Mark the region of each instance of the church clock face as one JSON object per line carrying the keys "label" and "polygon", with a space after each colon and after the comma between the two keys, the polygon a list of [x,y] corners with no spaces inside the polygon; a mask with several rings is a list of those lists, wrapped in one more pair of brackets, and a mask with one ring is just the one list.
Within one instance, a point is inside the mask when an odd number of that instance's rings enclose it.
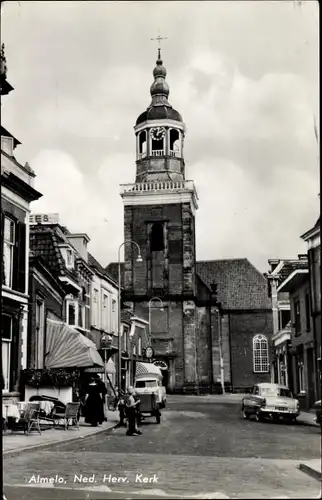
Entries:
{"label": "church clock face", "polygon": [[151,129],[151,136],[153,140],[159,141],[163,139],[165,135],[165,131],[164,127],[156,127]]}

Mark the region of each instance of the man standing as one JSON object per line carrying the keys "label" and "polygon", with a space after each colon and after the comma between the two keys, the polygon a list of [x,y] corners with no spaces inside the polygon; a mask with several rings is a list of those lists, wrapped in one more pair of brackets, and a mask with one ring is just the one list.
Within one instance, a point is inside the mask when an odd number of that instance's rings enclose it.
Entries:
{"label": "man standing", "polygon": [[135,396],[134,398],[135,392],[133,388],[134,387],[129,387],[127,392],[126,409],[127,416],[128,420],[128,430],[126,434],[127,435],[131,436],[135,435],[136,436],[140,434],[142,434],[136,430],[136,412],[138,401],[135,401]]}

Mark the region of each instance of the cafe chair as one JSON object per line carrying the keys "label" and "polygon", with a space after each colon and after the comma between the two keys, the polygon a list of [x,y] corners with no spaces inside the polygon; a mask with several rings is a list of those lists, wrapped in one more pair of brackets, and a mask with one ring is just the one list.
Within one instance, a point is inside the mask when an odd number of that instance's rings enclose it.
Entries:
{"label": "cafe chair", "polygon": [[27,403],[25,406],[23,411],[18,421],[12,423],[10,427],[13,433],[14,431],[23,430],[25,434],[29,434],[31,430],[35,427],[41,435],[39,415],[40,409],[40,403]]}
{"label": "cafe chair", "polygon": [[80,402],[75,402],[73,403],[67,403],[66,407],[65,412],[59,412],[55,411],[53,415],[54,424],[54,428],[59,425],[59,421],[63,419],[64,430],[67,430],[71,426],[75,425],[79,431]]}

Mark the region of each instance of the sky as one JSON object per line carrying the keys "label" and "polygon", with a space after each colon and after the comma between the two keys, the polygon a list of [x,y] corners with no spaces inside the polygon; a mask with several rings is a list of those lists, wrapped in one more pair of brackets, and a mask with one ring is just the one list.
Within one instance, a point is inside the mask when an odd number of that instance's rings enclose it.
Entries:
{"label": "sky", "polygon": [[168,38],[162,42],[162,56],[170,89],[169,102],[180,112],[186,125],[185,151],[186,179],[194,179],[199,198],[199,208],[196,215],[197,260],[247,258],[262,272],[268,271],[268,258],[293,258],[307,250],[300,236],[314,225],[319,215],[319,187],[318,146],[314,131],[314,116],[319,130],[318,26],[318,1],[233,1],[151,2],[41,1],[6,1],[2,6],[1,30],[7,58],[8,80],[16,90],[2,99],[2,125],[23,143],[15,151],[16,159],[24,164],[27,160],[36,173],[35,186],[44,196],[32,205],[32,213],[59,213],[59,222],[73,232],[86,232],[91,239],[89,250],[104,266],[117,259],[118,247],[123,241],[123,208],[119,185],[135,181],[135,137],[133,128],[137,118],[150,104],[150,87],[157,54],[157,43],[150,40],[159,35]]}

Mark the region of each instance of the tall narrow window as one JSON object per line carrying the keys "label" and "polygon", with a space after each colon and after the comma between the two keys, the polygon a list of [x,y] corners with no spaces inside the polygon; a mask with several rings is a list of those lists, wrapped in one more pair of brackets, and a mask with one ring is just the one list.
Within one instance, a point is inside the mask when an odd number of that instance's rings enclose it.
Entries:
{"label": "tall narrow window", "polygon": [[253,338],[253,369],[255,373],[266,373],[269,371],[268,358],[268,342],[267,338],[263,335],[259,334]]}
{"label": "tall narrow window", "polygon": [[138,339],[138,355],[141,356],[142,354],[142,340],[140,336]]}
{"label": "tall narrow window", "polygon": [[92,322],[93,326],[99,326],[99,312],[98,305],[99,307],[98,300],[98,290],[96,289],[94,289],[92,299],[93,299],[92,312]]}
{"label": "tall narrow window", "polygon": [[67,322],[69,325],[74,326],[76,325],[76,303],[74,302],[68,302],[67,315]]}
{"label": "tall narrow window", "polygon": [[180,157],[181,153],[180,140],[180,136],[179,131],[175,129],[171,129],[170,132],[170,156],[173,156]]}
{"label": "tall narrow window", "polygon": [[146,131],[142,131],[139,135],[138,139],[139,153],[139,158],[142,158],[146,156],[147,152],[147,135]]}
{"label": "tall narrow window", "polygon": [[74,255],[72,250],[70,249],[66,249],[66,267],[69,268],[73,268],[74,266]]}
{"label": "tall narrow window", "polygon": [[151,251],[163,251],[164,249],[164,235],[163,224],[161,223],[154,223],[152,226],[150,243]]}
{"label": "tall narrow window", "polygon": [[45,325],[45,313],[44,302],[41,298],[37,297],[36,302],[36,346],[35,359],[36,369],[42,369],[44,366],[44,337],[45,333],[44,329]]}
{"label": "tall narrow window", "polygon": [[13,272],[14,246],[15,248],[15,225],[14,221],[7,217],[4,217],[4,247],[3,251],[4,267],[5,281],[5,285],[12,288]]}
{"label": "tall narrow window", "polygon": [[2,335],[1,341],[2,347],[2,373],[4,385],[4,391],[10,391],[10,379],[11,357],[11,350],[12,332],[13,320],[11,316],[6,314],[2,314],[2,319],[1,323]]}
{"label": "tall narrow window", "polygon": [[310,300],[309,293],[306,293],[305,298],[305,309],[306,319],[305,317],[306,323],[306,331],[309,332],[310,330],[310,316],[311,318],[310,311]]}
{"label": "tall narrow window", "polygon": [[301,323],[300,306],[300,302],[299,300],[295,300],[294,303],[294,319],[295,335],[299,335],[301,332]]}

